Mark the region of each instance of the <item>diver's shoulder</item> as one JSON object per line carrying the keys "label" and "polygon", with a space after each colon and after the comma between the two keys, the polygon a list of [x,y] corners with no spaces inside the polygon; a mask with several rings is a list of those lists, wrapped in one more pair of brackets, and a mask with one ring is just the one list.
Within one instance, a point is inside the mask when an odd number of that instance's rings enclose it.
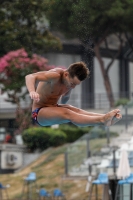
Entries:
{"label": "diver's shoulder", "polygon": [[50,72],[53,72],[57,74],[57,76],[60,76],[64,73],[65,69],[59,68],[53,68],[55,69],[51,69]]}
{"label": "diver's shoulder", "polygon": [[64,72],[66,70],[62,68],[56,68],[54,69],[58,72],[59,71],[60,72]]}

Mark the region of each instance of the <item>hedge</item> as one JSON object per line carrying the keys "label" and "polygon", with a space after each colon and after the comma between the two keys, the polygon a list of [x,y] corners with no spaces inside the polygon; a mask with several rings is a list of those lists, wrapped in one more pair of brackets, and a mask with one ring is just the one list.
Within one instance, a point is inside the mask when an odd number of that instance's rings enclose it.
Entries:
{"label": "hedge", "polygon": [[54,129],[47,127],[35,127],[27,129],[22,133],[22,137],[24,141],[24,142],[30,150],[35,151],[33,150],[38,149],[43,150],[48,148],[49,147],[54,146],[58,146],[63,144],[66,143],[66,134],[62,131],[58,129]]}
{"label": "hedge", "polygon": [[93,127],[78,127],[73,125],[69,125],[65,124],[66,125],[60,125],[59,129],[64,132],[67,136],[66,140],[67,140],[68,143],[74,142],[75,141],[84,135],[84,134],[89,133],[92,128]]}
{"label": "hedge", "polygon": [[[79,127],[72,125],[62,124],[64,125],[60,125],[58,129],[54,129],[50,127],[34,127],[27,129],[22,133],[22,137],[24,141],[24,142],[31,151],[33,151],[37,149],[44,150],[52,146],[54,147],[59,146],[65,143],[70,143],[74,142],[85,134],[88,133],[90,134],[90,139],[105,138],[107,137],[107,134],[104,128],[102,127]],[[115,132],[110,132],[110,137],[117,136],[119,135]]]}

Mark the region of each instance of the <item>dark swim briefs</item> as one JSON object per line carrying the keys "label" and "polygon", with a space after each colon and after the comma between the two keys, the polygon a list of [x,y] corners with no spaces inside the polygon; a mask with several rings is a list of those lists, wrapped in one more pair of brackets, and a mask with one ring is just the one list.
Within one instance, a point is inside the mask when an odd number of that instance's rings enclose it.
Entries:
{"label": "dark swim briefs", "polygon": [[32,117],[33,121],[37,123],[41,126],[37,120],[38,113],[39,111],[42,107],[38,108],[37,108],[33,111],[32,112]]}
{"label": "dark swim briefs", "polygon": [[[32,112],[32,116],[33,122],[36,122],[37,123],[41,126],[43,125],[39,124],[39,122],[37,121],[37,117],[40,109],[44,107],[39,107],[41,108],[37,108],[33,111]],[[59,107],[59,105],[57,104],[54,106]],[[49,106],[44,106],[47,107]]]}

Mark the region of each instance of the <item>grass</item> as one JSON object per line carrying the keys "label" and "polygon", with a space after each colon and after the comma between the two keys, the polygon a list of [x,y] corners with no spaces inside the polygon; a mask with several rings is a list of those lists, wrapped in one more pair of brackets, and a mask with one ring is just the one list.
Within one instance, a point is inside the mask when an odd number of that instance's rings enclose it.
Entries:
{"label": "grass", "polygon": [[98,139],[90,140],[90,147],[91,151],[96,151],[94,152],[100,151],[101,148],[107,144],[107,139],[103,138],[102,139]]}
{"label": "grass", "polygon": [[[22,193],[23,182],[24,178],[25,177],[32,171],[34,171],[37,175],[37,184],[39,188],[44,188],[51,193],[56,188],[61,188],[68,198],[71,199],[72,191],[76,192],[75,188],[77,187],[77,183],[75,183],[75,181],[70,180],[68,181],[62,180],[62,178],[64,174],[64,153],[68,145],[64,145],[64,146],[56,148],[50,149],[47,153],[42,155],[42,156],[29,166],[25,168],[19,172],[14,173],[16,174],[11,174],[5,175],[7,174],[0,175],[0,179],[3,185],[10,184],[11,188],[8,188],[8,192],[10,195],[10,199],[19,199]],[[84,190],[84,185],[85,187],[86,180],[83,180],[84,184],[80,184],[82,185],[81,190]]]}
{"label": "grass", "polygon": [[[88,194],[85,190],[87,182],[87,178],[83,180],[75,179],[68,180],[63,178],[64,174],[64,153],[66,150],[68,146],[68,144],[67,144],[57,148],[51,148],[43,154],[34,162],[30,165],[23,169],[19,172],[14,173],[16,174],[11,174],[5,175],[7,174],[0,175],[0,180],[3,185],[10,184],[11,186],[12,187],[8,188],[8,192],[10,195],[10,199],[17,199],[21,196],[24,178],[25,177],[32,171],[34,171],[37,175],[37,184],[39,188],[44,188],[51,193],[55,188],[59,188],[62,189],[65,194],[67,199],[72,200],[87,200],[88,198]],[[96,140],[91,140],[90,143],[91,149],[95,150],[99,150],[105,143],[107,139],[102,139],[98,140],[94,139]]]}

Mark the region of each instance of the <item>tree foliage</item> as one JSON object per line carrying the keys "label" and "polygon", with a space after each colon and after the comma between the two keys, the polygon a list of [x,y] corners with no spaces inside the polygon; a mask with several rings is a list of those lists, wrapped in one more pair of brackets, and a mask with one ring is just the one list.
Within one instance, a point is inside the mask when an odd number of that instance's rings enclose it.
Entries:
{"label": "tree foliage", "polygon": [[3,1],[0,1],[0,56],[1,56],[12,50],[15,50],[20,48],[24,48],[29,52],[36,52],[40,53],[51,50],[52,49],[59,49],[61,48],[61,44],[58,38],[54,37],[49,31],[48,28],[48,24],[45,18],[44,11],[44,1],[42,0],[38,1],[34,0],[22,0],[24,1],[15,0],[13,1],[7,0]]}
{"label": "tree foliage", "polygon": [[92,37],[96,43],[98,39],[102,37],[104,33],[108,34],[121,32],[122,34],[124,31],[133,33],[133,29],[131,25],[133,20],[133,0],[112,0],[114,1],[109,0],[107,4],[107,0],[98,0],[100,1],[94,0],[95,1],[87,0],[63,0],[65,1],[57,0],[46,0],[45,3],[46,7],[45,8],[46,15],[50,21],[52,28],[60,30],[66,34],[68,36],[73,37],[77,37],[77,36],[83,41],[87,41],[88,37]]}
{"label": "tree foliage", "polygon": [[[107,92],[108,98],[110,102],[110,106],[114,105],[113,93],[109,76],[109,71],[114,61],[120,54],[125,43],[124,42],[125,40],[129,41],[129,36],[133,35],[133,26],[132,28],[133,20],[133,0],[108,0],[110,1],[102,0],[63,0],[65,1],[57,0],[45,0],[45,6],[46,4],[45,10],[47,18],[50,20],[50,24],[53,29],[62,31],[67,37],[78,37],[82,42],[86,50],[92,51],[92,56],[94,52],[99,62],[99,66],[100,66],[104,82],[105,88]],[[119,47],[117,53],[114,55],[111,54],[111,60],[107,66],[105,66],[104,62],[101,56],[100,49],[101,45],[104,44],[107,51],[109,50],[107,37],[112,34],[115,34],[118,39],[119,43]],[[133,50],[133,44],[129,44],[131,45]]]}

